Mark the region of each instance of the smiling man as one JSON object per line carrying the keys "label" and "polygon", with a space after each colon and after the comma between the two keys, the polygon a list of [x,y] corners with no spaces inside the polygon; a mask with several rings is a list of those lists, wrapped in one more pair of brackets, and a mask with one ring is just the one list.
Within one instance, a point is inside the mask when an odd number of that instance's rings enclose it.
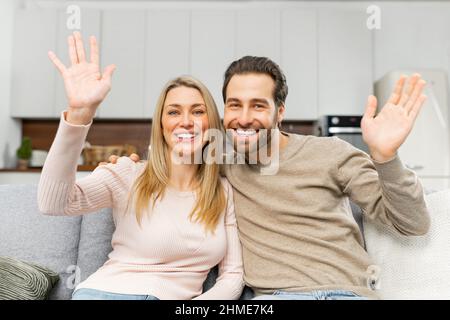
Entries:
{"label": "smiling man", "polygon": [[[363,137],[370,150],[370,156],[340,139],[289,134],[276,130],[283,118],[288,90],[285,77],[280,67],[268,58],[247,56],[233,62],[226,71],[222,93],[225,103],[224,128],[231,132],[235,149],[240,145],[245,145],[245,152],[250,154],[269,144],[258,140],[265,138],[258,133],[264,128],[269,132],[267,141],[276,134],[279,140],[279,148],[268,153],[279,152],[279,169],[276,175],[260,175],[261,164],[226,165],[226,174],[235,191],[235,207],[243,255],[246,285],[252,287],[258,299],[353,299],[378,298],[370,283],[374,268],[364,247],[362,235],[351,213],[349,198],[359,206],[367,218],[388,225],[404,235],[422,235],[428,231],[430,222],[421,186],[414,173],[403,166],[396,152],[408,135],[426,97],[421,94],[425,83],[418,74],[411,76],[405,89],[405,76],[400,79],[387,105],[376,115],[377,101],[370,95],[362,122]],[[302,106],[287,106],[297,108]]]}
{"label": "smiling man", "polygon": [[[282,120],[284,112],[284,100],[287,94],[287,86],[278,88],[278,97],[274,97],[274,81],[269,74],[261,73],[238,73],[241,69],[231,66],[227,73],[223,90],[223,95],[225,99],[225,110],[224,125],[232,140],[236,150],[241,146],[245,146],[241,149],[248,155],[255,153],[261,148],[269,148],[268,153],[271,153],[270,147],[272,135],[279,133],[273,131]],[[288,139],[286,135],[282,134],[278,137],[280,140],[280,147],[284,148]],[[227,91],[232,93],[227,96]]]}

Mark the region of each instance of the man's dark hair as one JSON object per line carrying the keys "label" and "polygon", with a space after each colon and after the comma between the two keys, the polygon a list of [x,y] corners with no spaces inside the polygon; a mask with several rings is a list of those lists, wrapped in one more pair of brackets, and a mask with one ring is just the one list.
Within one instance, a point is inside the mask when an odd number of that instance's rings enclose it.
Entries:
{"label": "man's dark hair", "polygon": [[266,57],[244,56],[230,64],[225,73],[222,93],[224,102],[226,102],[226,90],[230,80],[234,75],[241,74],[254,73],[267,74],[274,80],[275,84],[273,95],[274,100],[277,107],[282,104],[284,105],[288,92],[288,88],[285,76],[278,64]]}

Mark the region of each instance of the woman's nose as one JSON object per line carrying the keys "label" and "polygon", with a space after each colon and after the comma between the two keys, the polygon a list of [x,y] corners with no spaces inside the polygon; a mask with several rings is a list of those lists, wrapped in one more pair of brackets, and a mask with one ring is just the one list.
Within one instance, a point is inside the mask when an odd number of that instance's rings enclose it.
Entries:
{"label": "woman's nose", "polygon": [[192,117],[189,113],[185,113],[184,115],[183,113],[183,119],[182,117],[181,125],[184,127],[189,127],[193,125],[193,121]]}

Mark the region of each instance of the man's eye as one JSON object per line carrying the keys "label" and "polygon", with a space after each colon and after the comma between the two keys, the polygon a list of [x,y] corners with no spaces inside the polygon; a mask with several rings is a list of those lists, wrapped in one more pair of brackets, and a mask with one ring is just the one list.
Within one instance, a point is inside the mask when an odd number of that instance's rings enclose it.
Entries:
{"label": "man's eye", "polygon": [[229,107],[233,108],[237,108],[240,106],[237,104],[229,104]]}
{"label": "man's eye", "polygon": [[264,107],[264,105],[260,104],[256,104],[253,106],[257,109],[265,108]]}

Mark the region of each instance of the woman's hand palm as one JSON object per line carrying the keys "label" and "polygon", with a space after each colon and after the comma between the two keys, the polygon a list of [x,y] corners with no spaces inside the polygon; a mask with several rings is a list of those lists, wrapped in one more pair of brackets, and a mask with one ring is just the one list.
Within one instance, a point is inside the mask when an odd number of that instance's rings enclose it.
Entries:
{"label": "woman's hand palm", "polygon": [[63,76],[66,91],[70,106],[76,108],[81,108],[85,106],[94,106],[99,105],[101,101],[105,98],[110,89],[110,85],[105,80],[101,78],[100,71],[98,65],[97,65],[87,62],[75,65],[69,68]]}
{"label": "woman's hand palm", "polygon": [[95,37],[90,38],[90,61],[87,61],[82,39],[79,31],[68,37],[69,57],[72,65],[68,68],[59,60],[53,52],[49,52],[49,56],[62,75],[69,104],[69,108],[80,110],[85,110],[92,113],[104,99],[108,93],[111,87],[111,79],[115,66],[113,65],[107,66],[102,75],[100,71],[99,60],[99,53],[97,43]]}

